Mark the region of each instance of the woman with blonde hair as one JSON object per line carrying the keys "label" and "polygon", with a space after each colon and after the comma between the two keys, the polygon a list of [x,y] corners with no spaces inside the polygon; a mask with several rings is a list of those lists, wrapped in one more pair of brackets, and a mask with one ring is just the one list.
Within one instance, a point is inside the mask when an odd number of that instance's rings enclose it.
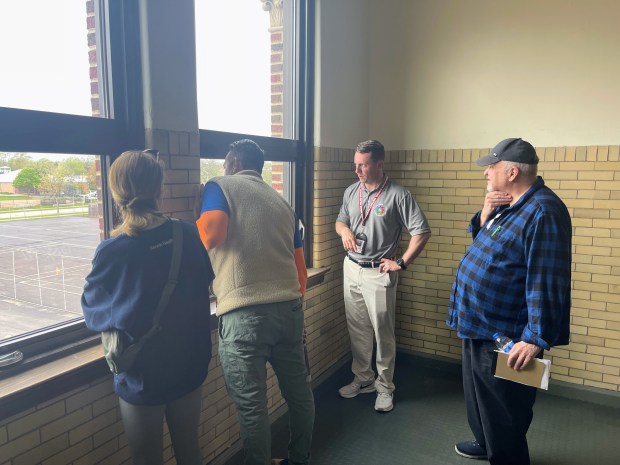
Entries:
{"label": "woman with blonde hair", "polygon": [[[136,465],[159,465],[163,463],[163,418],[167,421],[177,465],[197,465],[203,463],[198,438],[198,430],[201,407],[201,386],[207,375],[211,351],[209,287],[214,277],[210,262],[193,223],[168,219],[159,209],[163,185],[163,167],[149,151],[127,151],[112,163],[109,175],[109,186],[123,222],[97,248],[82,296],[82,306],[87,327],[96,331],[117,331],[124,347],[140,341],[158,322],[158,332],[142,348],[134,365],[125,371],[114,374],[114,390],[118,394],[121,414],[131,453]],[[162,299],[162,292],[169,280],[175,241],[180,253],[180,264],[177,279],[166,305],[158,318],[155,311]],[[173,241],[173,223],[181,224],[182,240]]]}

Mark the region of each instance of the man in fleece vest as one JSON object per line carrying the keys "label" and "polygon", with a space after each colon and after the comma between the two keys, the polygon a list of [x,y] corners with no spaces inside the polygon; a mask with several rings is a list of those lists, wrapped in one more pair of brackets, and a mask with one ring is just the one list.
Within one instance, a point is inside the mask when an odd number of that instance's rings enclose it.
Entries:
{"label": "man in fleece vest", "polygon": [[263,181],[261,174],[264,163],[264,152],[255,142],[246,139],[232,143],[224,162],[225,176],[213,178],[204,186],[200,215],[196,223],[201,239],[207,250],[216,276],[213,284],[219,320],[219,352],[228,392],[237,407],[246,465],[265,465],[271,461],[271,442],[267,403],[266,362],[270,363],[277,377],[282,394],[289,406],[291,438],[288,459],[272,461],[278,465],[304,465],[309,463],[314,414],[314,401],[304,357],[302,298],[306,287],[307,275],[300,236],[294,211],[282,196]]}

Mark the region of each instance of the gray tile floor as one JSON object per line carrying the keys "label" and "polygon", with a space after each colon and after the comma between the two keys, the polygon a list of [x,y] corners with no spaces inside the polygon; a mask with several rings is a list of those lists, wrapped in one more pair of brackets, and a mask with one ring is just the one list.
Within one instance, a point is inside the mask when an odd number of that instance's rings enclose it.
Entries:
{"label": "gray tile floor", "polygon": [[[374,411],[375,394],[365,394],[352,399],[343,399],[338,396],[337,389],[351,380],[348,364],[337,371],[315,391],[316,413],[312,465],[471,465],[488,463],[463,458],[455,454],[453,443],[472,438],[467,423],[460,376],[460,367],[441,364],[439,370],[427,359],[398,354],[395,381],[397,387],[394,411],[382,415]],[[532,424],[528,436],[532,465],[620,465],[620,409],[556,396],[539,391]],[[285,457],[288,438],[285,416],[273,428],[273,456]],[[240,457],[236,457],[228,465],[241,464]]]}

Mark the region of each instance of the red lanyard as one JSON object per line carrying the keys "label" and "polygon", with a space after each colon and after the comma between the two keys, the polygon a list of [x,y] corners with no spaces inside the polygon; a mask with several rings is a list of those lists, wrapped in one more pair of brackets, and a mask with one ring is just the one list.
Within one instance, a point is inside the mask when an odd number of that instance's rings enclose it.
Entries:
{"label": "red lanyard", "polygon": [[362,183],[360,183],[359,190],[359,209],[362,216],[362,226],[365,226],[366,221],[368,218],[376,201],[384,189],[388,179],[387,175],[384,181],[379,190],[374,197],[366,213],[364,213],[362,203]]}

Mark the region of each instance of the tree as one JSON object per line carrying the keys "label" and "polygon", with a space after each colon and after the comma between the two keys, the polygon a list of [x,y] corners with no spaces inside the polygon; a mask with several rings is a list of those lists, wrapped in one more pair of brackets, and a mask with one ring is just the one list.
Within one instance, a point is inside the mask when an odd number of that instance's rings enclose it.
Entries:
{"label": "tree", "polygon": [[61,195],[65,181],[64,178],[64,173],[61,172],[57,163],[52,163],[52,165],[47,167],[49,169],[43,174],[42,185],[43,189],[45,190],[47,194],[57,196]]}
{"label": "tree", "polygon": [[69,157],[59,162],[59,166],[62,166],[63,171],[69,176],[81,176],[85,175],[86,171],[85,162],[77,157]]}
{"label": "tree", "polygon": [[45,173],[43,174],[42,187],[48,195],[54,196],[56,200],[57,211],[59,214],[60,198],[64,193],[64,190],[67,183],[67,178],[68,174],[66,170],[62,165],[61,162],[52,162],[44,164]]}
{"label": "tree", "polygon": [[28,167],[32,167],[34,163],[31,157],[22,153],[20,153],[8,159],[8,164],[13,171],[21,169]]}
{"label": "tree", "polygon": [[35,167],[39,173],[42,178],[44,178],[55,169],[55,163],[48,159],[43,159],[37,160],[35,163]]}
{"label": "tree", "polygon": [[80,184],[84,185],[86,173],[87,173],[84,160],[77,157],[70,157],[63,160],[58,163],[59,175],[64,176],[65,186],[66,193],[71,193],[73,194],[84,191],[83,187],[80,187]]}
{"label": "tree", "polygon": [[[206,183],[210,179],[216,176],[220,176],[224,174],[223,164],[223,160],[209,159],[200,159],[200,165],[201,169],[200,174],[201,183]],[[264,165],[262,175],[263,178],[267,184],[271,185],[272,179],[272,162],[268,161]]]}
{"label": "tree", "polygon": [[84,179],[79,179],[86,176],[87,170],[84,160],[77,157],[71,157],[55,162],[45,159],[37,161],[37,166],[42,178],[41,187],[46,193],[55,197],[58,209],[59,209],[60,197],[70,191],[78,191],[82,190],[76,185],[84,182]]}
{"label": "tree", "polygon": [[3,166],[8,165],[8,162],[11,157],[11,154],[6,152],[0,152],[0,165]]}
{"label": "tree", "polygon": [[55,162],[45,159],[39,160],[36,165],[42,178],[42,186],[48,193],[57,197],[61,196],[64,192],[67,186],[75,184],[77,178],[86,174],[86,169],[84,165],[84,161],[76,157],[71,157],[60,161]]}
{"label": "tree", "polygon": [[216,176],[220,176],[224,174],[223,164],[223,160],[205,159],[200,159],[200,165],[201,169],[200,174],[201,183],[206,183],[210,179]]}
{"label": "tree", "polygon": [[263,168],[262,173],[262,177],[265,182],[269,185],[271,186],[272,184],[272,162],[268,161],[266,161]]}
{"label": "tree", "polygon": [[13,182],[13,186],[18,189],[27,189],[31,193],[40,186],[42,180],[40,175],[36,168],[32,167],[27,167],[20,170]]}
{"label": "tree", "polygon": [[93,191],[96,190],[97,186],[97,168],[95,163],[91,163],[87,165],[87,171],[86,175],[88,184],[89,191]]}

